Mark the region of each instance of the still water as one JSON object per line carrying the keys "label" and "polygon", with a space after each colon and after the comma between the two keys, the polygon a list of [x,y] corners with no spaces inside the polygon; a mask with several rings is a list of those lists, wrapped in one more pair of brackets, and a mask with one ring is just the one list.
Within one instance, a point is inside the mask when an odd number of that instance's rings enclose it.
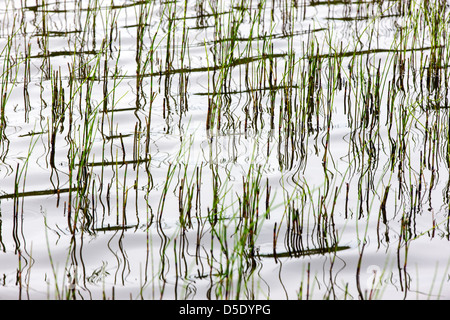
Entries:
{"label": "still water", "polygon": [[0,13],[1,86],[0,145],[0,299],[450,299],[449,200],[450,135],[448,97],[450,50],[446,36],[449,30],[449,4],[445,1],[220,1],[192,0],[180,1],[91,1],[1,0]]}

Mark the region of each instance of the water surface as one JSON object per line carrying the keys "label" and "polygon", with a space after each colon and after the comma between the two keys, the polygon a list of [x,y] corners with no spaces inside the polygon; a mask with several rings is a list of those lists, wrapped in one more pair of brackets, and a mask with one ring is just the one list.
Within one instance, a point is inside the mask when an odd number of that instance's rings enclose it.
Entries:
{"label": "water surface", "polygon": [[450,299],[449,248],[449,146],[448,69],[450,53],[446,38],[449,17],[447,1],[202,1],[1,1],[0,32],[2,87],[0,141],[0,298],[5,299],[429,299]]}

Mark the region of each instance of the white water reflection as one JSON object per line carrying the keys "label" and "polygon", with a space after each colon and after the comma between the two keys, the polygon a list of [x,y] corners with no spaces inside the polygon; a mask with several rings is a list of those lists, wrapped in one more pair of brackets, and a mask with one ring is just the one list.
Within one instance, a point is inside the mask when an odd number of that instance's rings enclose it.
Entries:
{"label": "white water reflection", "polygon": [[[188,1],[186,11],[183,3],[154,1],[138,3],[59,2],[51,3],[23,1],[22,7],[7,0],[1,14],[2,116],[0,147],[0,294],[1,298],[182,299],[369,299],[389,298],[400,299],[449,299],[449,186],[447,81],[448,45],[443,37],[429,39],[435,26],[420,18],[431,13],[443,21],[440,28],[446,28],[447,11],[435,12],[420,2],[412,9],[387,3],[310,3],[285,6],[286,2],[252,2],[242,11],[237,3],[217,2],[217,9],[204,1]],[[419,21],[420,37],[410,23]]]}

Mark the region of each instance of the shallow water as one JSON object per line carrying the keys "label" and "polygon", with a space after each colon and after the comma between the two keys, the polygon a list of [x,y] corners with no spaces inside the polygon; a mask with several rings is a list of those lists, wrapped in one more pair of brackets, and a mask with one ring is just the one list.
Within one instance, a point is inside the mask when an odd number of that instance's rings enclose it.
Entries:
{"label": "shallow water", "polygon": [[0,298],[5,299],[334,299],[450,299],[449,160],[448,64],[450,53],[445,35],[448,30],[448,4],[442,0],[432,4],[391,1],[252,1],[174,1],[35,1],[1,1],[0,36],[2,83],[2,110],[0,140]]}

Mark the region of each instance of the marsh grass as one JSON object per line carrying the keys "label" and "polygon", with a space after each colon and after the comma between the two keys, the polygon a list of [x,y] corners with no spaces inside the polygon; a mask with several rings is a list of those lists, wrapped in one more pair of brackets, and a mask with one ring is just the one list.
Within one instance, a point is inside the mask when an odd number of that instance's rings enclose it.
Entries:
{"label": "marsh grass", "polygon": [[[286,1],[232,2],[199,0],[175,2],[144,1],[115,3],[106,1],[53,2],[22,2],[1,12],[0,170],[5,178],[0,197],[0,248],[17,262],[14,285],[20,298],[32,298],[32,288],[43,289],[32,272],[44,257],[50,260],[50,269],[41,273],[51,299],[165,298],[250,299],[265,298],[338,299],[429,298],[446,298],[448,263],[436,256],[431,269],[422,260],[424,242],[440,251],[449,239],[449,168],[448,81],[449,52],[447,40],[449,14],[445,1],[372,1],[360,2]],[[37,202],[45,216],[43,230],[28,230],[28,213],[36,211]],[[45,239],[46,253],[30,251],[42,244],[40,238]],[[422,275],[432,271],[431,280]]]}

